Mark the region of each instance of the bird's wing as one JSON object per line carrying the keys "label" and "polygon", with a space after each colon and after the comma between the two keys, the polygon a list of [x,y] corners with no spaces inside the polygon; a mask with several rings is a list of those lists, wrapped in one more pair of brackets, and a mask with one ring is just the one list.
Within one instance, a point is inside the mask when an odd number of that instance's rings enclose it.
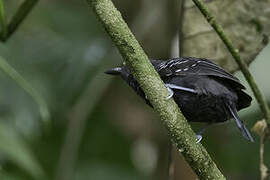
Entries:
{"label": "bird's wing", "polygon": [[236,77],[235,77],[229,73],[228,73],[216,64],[207,59],[190,57],[184,57],[180,58],[176,58],[166,61],[155,60],[151,60],[152,63],[157,71],[161,77],[180,76],[193,75],[210,76],[227,79],[231,83],[240,88],[241,89],[245,89],[245,88]]}

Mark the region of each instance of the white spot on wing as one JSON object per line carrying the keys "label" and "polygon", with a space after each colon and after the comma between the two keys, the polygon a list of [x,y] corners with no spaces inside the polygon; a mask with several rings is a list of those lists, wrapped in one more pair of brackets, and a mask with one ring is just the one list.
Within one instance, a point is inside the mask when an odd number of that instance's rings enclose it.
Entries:
{"label": "white spot on wing", "polygon": [[186,71],[190,68],[184,68],[183,71]]}
{"label": "white spot on wing", "polygon": [[166,62],[162,62],[164,63],[161,63],[159,68],[158,71],[159,71],[166,67]]}
{"label": "white spot on wing", "polygon": [[173,66],[182,64],[188,62],[188,60],[183,60],[185,61],[178,61],[174,62],[172,61],[168,62],[173,64],[169,64],[171,65],[168,67],[173,67]]}

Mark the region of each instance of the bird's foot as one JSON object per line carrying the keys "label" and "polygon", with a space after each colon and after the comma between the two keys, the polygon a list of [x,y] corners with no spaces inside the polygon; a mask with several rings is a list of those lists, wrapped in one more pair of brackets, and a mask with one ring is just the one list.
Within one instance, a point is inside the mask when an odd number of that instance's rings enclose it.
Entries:
{"label": "bird's foot", "polygon": [[170,95],[166,97],[167,100],[171,98],[174,94],[173,90],[166,84],[165,86],[167,87],[169,94]]}
{"label": "bird's foot", "polygon": [[191,88],[178,85],[166,83],[167,84],[165,84],[169,92],[169,97],[168,95],[167,99],[170,99],[173,95],[174,94],[173,89],[180,90],[184,92],[188,92],[190,93],[197,94],[197,91],[196,90]]}
{"label": "bird's foot", "polygon": [[197,143],[199,143],[202,139],[202,135],[205,131],[210,125],[211,124],[207,124],[203,129],[196,134],[197,138],[196,144]]}
{"label": "bird's foot", "polygon": [[195,135],[197,136],[197,140],[196,143],[199,143],[202,139],[202,135],[200,134]]}

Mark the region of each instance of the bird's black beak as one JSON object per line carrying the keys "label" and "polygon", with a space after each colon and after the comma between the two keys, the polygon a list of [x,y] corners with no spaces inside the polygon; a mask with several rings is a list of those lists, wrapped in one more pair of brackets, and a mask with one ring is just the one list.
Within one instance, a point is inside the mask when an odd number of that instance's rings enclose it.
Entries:
{"label": "bird's black beak", "polygon": [[112,69],[111,69],[104,72],[105,74],[116,75],[120,75],[122,71],[122,68],[121,67],[117,67]]}

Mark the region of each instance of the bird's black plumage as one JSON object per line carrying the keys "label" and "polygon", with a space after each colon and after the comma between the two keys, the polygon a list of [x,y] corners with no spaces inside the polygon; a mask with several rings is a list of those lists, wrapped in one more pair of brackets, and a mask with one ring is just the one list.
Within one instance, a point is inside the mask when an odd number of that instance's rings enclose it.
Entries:
{"label": "bird's black plumage", "polygon": [[[214,123],[223,122],[232,118],[234,118],[244,137],[253,142],[253,139],[249,132],[243,123],[239,118],[237,114],[237,111],[247,107],[250,105],[252,98],[242,90],[246,88],[244,87],[237,78],[224,70],[216,64],[207,59],[190,57],[183,57],[179,58],[176,58],[165,61],[159,60],[151,60],[151,62],[163,81],[173,92],[173,97],[175,101],[188,121],[195,122],[201,122]],[[144,100],[145,98],[147,104],[151,105],[145,96],[145,95],[139,84],[126,66],[122,66],[107,71],[104,73],[115,75],[120,75]]]}

